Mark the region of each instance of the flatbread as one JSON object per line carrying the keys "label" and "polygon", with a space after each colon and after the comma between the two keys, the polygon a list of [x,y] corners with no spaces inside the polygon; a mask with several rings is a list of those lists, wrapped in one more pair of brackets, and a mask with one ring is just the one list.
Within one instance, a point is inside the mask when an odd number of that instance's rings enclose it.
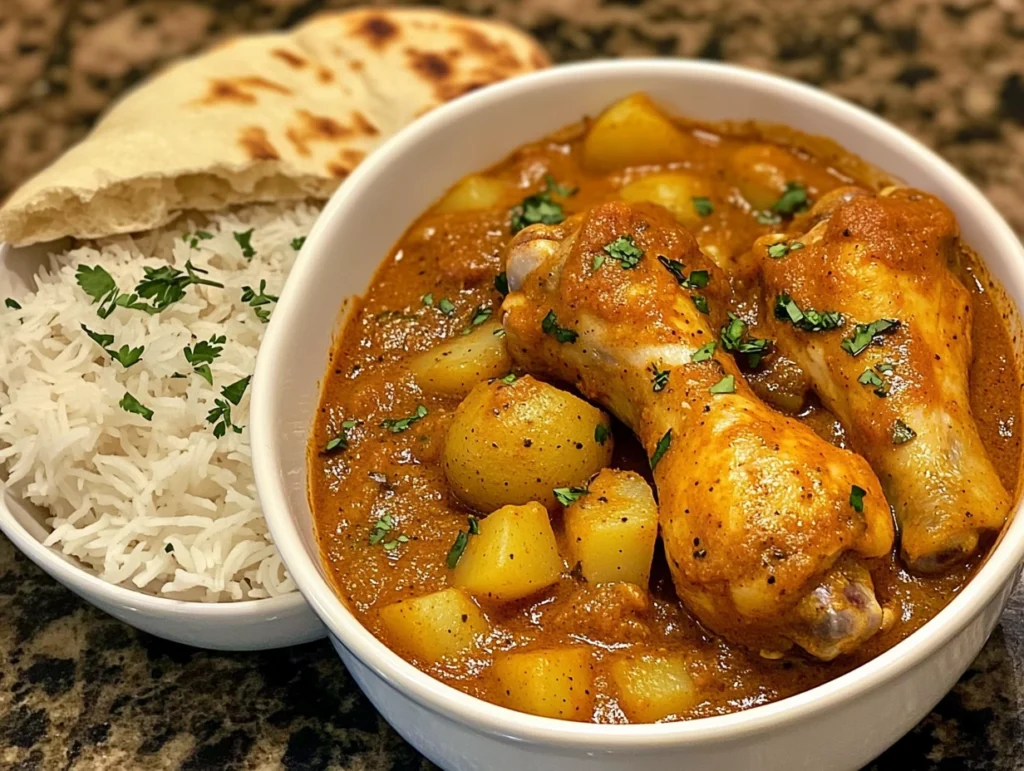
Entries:
{"label": "flatbread", "polygon": [[433,10],[364,9],[319,16],[289,32],[240,37],[173,66],[125,96],[103,118],[88,137],[15,192],[0,210],[0,240],[22,245],[68,236],[91,238],[150,229],[165,224],[183,210],[215,210],[231,204],[327,197],[366,154],[410,121],[438,105],[484,85],[549,65],[546,53],[531,37],[511,27]]}

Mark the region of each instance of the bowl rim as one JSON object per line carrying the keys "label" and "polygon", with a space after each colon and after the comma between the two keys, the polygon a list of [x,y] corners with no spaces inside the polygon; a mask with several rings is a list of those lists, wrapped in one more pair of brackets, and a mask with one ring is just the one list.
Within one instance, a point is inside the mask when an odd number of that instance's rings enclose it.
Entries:
{"label": "bowl rim", "polygon": [[928,167],[934,178],[957,183],[965,206],[993,232],[994,252],[1007,255],[1007,265],[1024,272],[1024,249],[1009,226],[977,187],[931,150],[895,126],[844,99],[790,79],[729,64],[691,60],[631,59],[562,65],[492,85],[440,107],[400,131],[362,162],[325,206],[296,261],[261,346],[256,362],[250,417],[255,475],[269,529],[300,591],[334,637],[365,666],[399,692],[430,711],[482,731],[507,738],[582,750],[640,750],[699,745],[714,741],[747,737],[830,710],[887,684],[898,675],[915,668],[968,626],[1015,576],[1024,554],[1024,506],[1018,501],[996,545],[974,577],[936,616],[895,646],[849,672],[799,694],[738,712],[672,723],[614,725],[571,722],[522,713],[473,697],[429,676],[394,653],[358,621],[318,570],[318,559],[306,551],[288,503],[282,479],[289,470],[276,466],[278,438],[273,430],[280,402],[287,397],[260,385],[274,380],[271,370],[289,342],[289,329],[302,314],[302,289],[313,282],[330,249],[320,247],[331,222],[391,163],[392,156],[459,121],[461,116],[535,89],[582,76],[597,78],[624,70],[647,75],[675,75],[685,80],[704,78],[721,83],[781,92],[813,113],[826,112],[856,126],[869,140],[901,150],[919,167]]}
{"label": "bowl rim", "polygon": [[15,547],[54,579],[91,602],[100,602],[145,614],[186,617],[204,621],[220,621],[255,615],[281,615],[306,603],[298,590],[272,597],[222,602],[209,602],[185,600],[152,594],[106,581],[85,567],[74,564],[54,547],[45,545],[33,535],[10,509],[7,498],[12,492],[0,488],[0,530],[11,540]]}

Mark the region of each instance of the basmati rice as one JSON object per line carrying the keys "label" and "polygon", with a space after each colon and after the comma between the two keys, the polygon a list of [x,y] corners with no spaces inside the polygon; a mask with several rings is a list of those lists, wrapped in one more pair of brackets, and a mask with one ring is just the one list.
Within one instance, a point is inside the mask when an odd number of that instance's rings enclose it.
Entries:
{"label": "basmati rice", "polygon": [[[21,307],[0,310],[0,462],[5,466],[7,490],[50,511],[48,544],[81,561],[106,581],[178,599],[213,601],[257,599],[295,590],[269,535],[257,499],[248,441],[248,388],[237,406],[225,401],[221,389],[250,375],[265,327],[256,310],[273,312],[273,301],[254,307],[243,299],[243,287],[278,295],[294,259],[298,240],[307,234],[319,211],[312,204],[282,206],[253,206],[207,219],[187,221],[136,237],[111,237],[50,256],[49,266],[38,273],[35,293],[13,298]],[[123,293],[131,293],[143,276],[143,268],[169,265],[186,272],[186,262],[222,287],[188,285],[184,297],[155,314],[120,306],[104,319],[75,276],[80,265],[103,266]],[[185,359],[185,348],[224,335],[223,351],[211,362],[212,385]],[[82,324],[98,335],[113,335],[109,349],[145,347],[140,360],[126,369],[85,332]],[[210,411],[220,409],[216,399],[231,406],[231,423],[222,437],[216,437]],[[120,406],[126,392],[153,412],[151,421]]]}

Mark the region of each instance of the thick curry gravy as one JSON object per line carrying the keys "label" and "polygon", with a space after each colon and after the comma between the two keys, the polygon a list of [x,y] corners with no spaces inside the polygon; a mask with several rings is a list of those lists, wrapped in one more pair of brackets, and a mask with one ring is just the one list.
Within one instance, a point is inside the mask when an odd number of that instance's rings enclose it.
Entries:
{"label": "thick curry gravy", "polygon": [[[876,190],[891,180],[828,142],[785,129],[744,123],[712,125],[680,120],[677,124],[693,142],[687,162],[601,173],[585,170],[579,157],[586,122],[519,150],[485,174],[508,184],[498,205],[483,211],[428,212],[412,225],[379,269],[368,291],[355,304],[335,347],[325,382],[309,455],[310,496],[322,556],[340,596],[372,632],[428,673],[470,694],[501,703],[501,695],[488,669],[495,651],[575,643],[591,645],[596,663],[594,722],[628,722],[607,679],[606,659],[633,644],[685,652],[694,662],[700,703],[670,718],[685,719],[745,709],[800,692],[842,674],[897,643],[935,615],[969,579],[980,560],[937,577],[919,578],[902,569],[896,557],[873,561],[872,574],[879,602],[897,609],[895,622],[851,655],[825,664],[796,654],[772,661],[707,633],[679,606],[658,545],[649,595],[626,584],[587,585],[568,574],[552,589],[513,604],[483,606],[495,632],[473,657],[428,665],[389,642],[377,617],[379,609],[395,601],[438,591],[447,587],[446,557],[470,513],[448,491],[440,460],[447,428],[460,397],[437,397],[420,391],[406,365],[408,358],[472,327],[484,307],[498,319],[502,296],[494,286],[502,269],[502,249],[510,238],[509,211],[527,196],[544,189],[544,174],[577,193],[558,200],[567,215],[618,197],[618,191],[633,180],[668,170],[683,169],[704,181],[700,193],[714,202],[713,212],[684,221],[704,250],[732,275],[734,308],[756,315],[756,294],[743,277],[742,257],[757,237],[780,229],[778,224],[759,222],[756,185],[746,185],[745,172],[761,163],[773,166],[788,180],[801,180],[811,201],[837,187],[853,184]],[[985,446],[1008,490],[1018,487],[1020,386],[1004,297],[978,261],[957,267],[974,304],[971,404]],[[801,399],[790,376],[770,358],[751,379],[759,393],[783,396],[775,403],[800,404],[800,417],[837,444],[846,443],[844,427],[812,398]],[[615,425],[615,467],[648,473],[645,455],[623,426]],[[382,421],[413,417],[422,403],[427,413],[397,434],[381,426]],[[347,438],[346,448],[323,451],[339,433]],[[376,524],[386,517],[392,528],[380,534]]]}

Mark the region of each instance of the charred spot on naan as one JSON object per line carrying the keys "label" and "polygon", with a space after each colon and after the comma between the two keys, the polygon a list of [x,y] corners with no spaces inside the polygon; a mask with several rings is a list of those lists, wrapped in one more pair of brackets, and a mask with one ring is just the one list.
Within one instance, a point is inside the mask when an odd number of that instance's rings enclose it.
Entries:
{"label": "charred spot on naan", "polygon": [[302,57],[286,49],[280,48],[271,50],[271,54],[277,58],[280,59],[290,66],[296,69],[303,69],[308,66],[308,62]]}
{"label": "charred spot on naan", "polygon": [[453,70],[452,64],[442,55],[435,52],[420,51],[409,47],[405,52],[413,69],[426,79],[433,82],[442,81],[450,77]]}
{"label": "charred spot on naan", "polygon": [[194,102],[204,105],[218,105],[227,103],[242,104],[254,104],[258,100],[255,91],[263,90],[285,95],[289,95],[293,92],[284,86],[259,76],[243,76],[232,78],[213,78],[207,83],[207,94]]}
{"label": "charred spot on naan", "polygon": [[280,156],[270,142],[264,129],[256,126],[242,128],[239,137],[239,143],[252,160],[279,160]]}
{"label": "charred spot on naan", "polygon": [[344,148],[338,152],[337,159],[327,162],[327,169],[331,176],[338,179],[344,179],[365,157],[367,153],[349,148]]}
{"label": "charred spot on naan", "polygon": [[303,156],[310,156],[310,143],[333,142],[360,136],[367,137],[379,135],[379,129],[358,111],[351,113],[351,124],[346,125],[330,117],[316,115],[304,109],[296,109],[297,121],[286,129],[285,134],[294,147],[297,153]]}
{"label": "charred spot on naan", "polygon": [[354,31],[357,36],[363,38],[373,49],[381,49],[397,38],[399,34],[399,29],[395,24],[384,16],[373,14],[362,20],[356,27]]}
{"label": "charred spot on naan", "polygon": [[453,30],[461,39],[467,51],[478,56],[483,61],[489,62],[496,71],[518,71],[524,68],[523,64],[506,41],[496,42],[477,29],[466,25],[453,25]]}

